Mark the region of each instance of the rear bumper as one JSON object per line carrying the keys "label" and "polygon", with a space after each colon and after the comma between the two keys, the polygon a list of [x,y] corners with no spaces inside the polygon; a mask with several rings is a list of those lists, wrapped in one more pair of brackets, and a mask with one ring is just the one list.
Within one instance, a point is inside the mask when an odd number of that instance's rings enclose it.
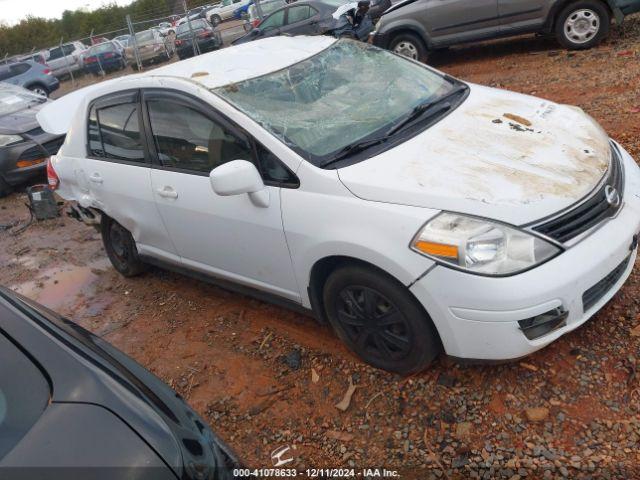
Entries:
{"label": "rear bumper", "polygon": [[[640,170],[631,157],[621,149],[625,171],[624,205],[616,217],[606,221],[588,237],[545,264],[518,275],[500,278],[472,275],[441,266],[435,268],[412,286],[411,290],[429,313],[439,331],[446,353],[452,357],[486,360],[505,360],[523,357],[547,345],[563,335],[581,326],[608,302],[622,286],[633,269],[637,253],[634,238],[640,230]],[[534,339],[527,338],[518,322],[539,316],[558,308],[569,313],[560,326]]]}
{"label": "rear bumper", "polygon": [[370,43],[380,48],[388,49],[389,43],[389,38],[388,34],[373,31],[369,37],[369,43]]}
{"label": "rear bumper", "polygon": [[122,64],[122,58],[117,58],[104,61],[87,64],[85,64],[84,68],[86,72],[91,73],[100,73],[101,71],[112,70],[120,68]]}
{"label": "rear bumper", "polygon": [[621,2],[617,2],[620,9],[625,16],[635,13],[640,12],[640,0],[630,0],[632,1]]}

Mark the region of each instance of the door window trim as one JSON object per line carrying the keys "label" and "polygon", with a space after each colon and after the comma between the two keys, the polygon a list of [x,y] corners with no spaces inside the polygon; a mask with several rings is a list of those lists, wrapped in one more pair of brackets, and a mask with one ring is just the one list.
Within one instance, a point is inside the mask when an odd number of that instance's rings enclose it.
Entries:
{"label": "door window trim", "polygon": [[[151,156],[146,142],[142,120],[141,94],[139,89],[128,89],[102,96],[95,99],[89,104],[86,113],[86,141],[85,146],[86,154],[86,158],[94,160],[123,164],[136,167],[149,168],[151,163]],[[129,103],[136,104],[140,137],[140,141],[144,155],[144,161],[139,162],[119,159],[95,156],[91,154],[89,131],[89,120],[92,109],[96,108],[96,119],[98,126],[98,131],[102,143],[102,133],[100,128],[100,124],[98,110]]]}
{"label": "door window trim", "polygon": [[[282,160],[278,159],[281,164],[295,181],[277,181],[265,179],[264,170],[258,155],[257,146],[258,142],[251,134],[208,104],[203,104],[202,100],[195,96],[175,89],[151,88],[145,88],[141,90],[140,100],[143,117],[143,127],[146,147],[150,155],[150,168],[198,176],[209,177],[210,173],[176,167],[164,166],[160,162],[151,125],[147,102],[158,99],[177,103],[193,110],[226,129],[231,134],[249,145],[252,157],[246,160],[254,164],[259,171],[265,185],[283,188],[299,188],[300,184],[298,177]],[[261,147],[266,150],[271,151],[261,143]]]}

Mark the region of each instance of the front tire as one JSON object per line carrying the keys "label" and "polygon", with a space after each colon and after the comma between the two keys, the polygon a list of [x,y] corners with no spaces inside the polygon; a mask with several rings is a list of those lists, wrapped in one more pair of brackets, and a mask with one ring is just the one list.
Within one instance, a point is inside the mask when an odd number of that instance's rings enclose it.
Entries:
{"label": "front tire", "polygon": [[49,94],[49,90],[45,87],[41,85],[37,84],[29,87],[28,89],[34,93],[43,97],[48,98]]}
{"label": "front tire", "polygon": [[417,35],[410,33],[403,33],[394,37],[389,45],[389,49],[395,53],[417,61],[426,62],[427,56],[427,49],[423,41]]}
{"label": "front tire", "polygon": [[130,232],[113,219],[103,214],[101,222],[101,233],[104,247],[111,262],[115,269],[125,277],[131,277],[136,276],[146,271],[148,267],[139,257],[135,242]]}
{"label": "front tire", "polygon": [[556,21],[555,32],[556,38],[563,47],[574,50],[581,49],[589,49],[599,44],[609,33],[611,18],[610,12],[603,2],[596,0],[580,0],[569,5],[561,11]]}
{"label": "front tire", "polygon": [[323,300],[328,319],[337,334],[351,350],[366,362],[375,367],[405,375],[421,371],[433,361],[441,350],[441,343],[436,329],[428,315],[406,287],[391,277],[373,268],[357,265],[349,265],[337,269],[328,277],[323,290]]}

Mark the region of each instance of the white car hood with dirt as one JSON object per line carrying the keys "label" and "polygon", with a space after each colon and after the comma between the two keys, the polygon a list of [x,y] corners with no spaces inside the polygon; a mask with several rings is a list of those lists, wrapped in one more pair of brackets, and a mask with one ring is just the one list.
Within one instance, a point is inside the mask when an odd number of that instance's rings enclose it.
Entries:
{"label": "white car hood with dirt", "polygon": [[598,184],[607,170],[611,159],[611,151],[608,137],[599,125],[579,109],[533,97],[471,84],[470,96],[453,112],[441,121],[417,136],[379,155],[338,171],[340,179],[353,194],[362,199],[468,213],[520,225],[535,221],[570,206],[590,193]]}

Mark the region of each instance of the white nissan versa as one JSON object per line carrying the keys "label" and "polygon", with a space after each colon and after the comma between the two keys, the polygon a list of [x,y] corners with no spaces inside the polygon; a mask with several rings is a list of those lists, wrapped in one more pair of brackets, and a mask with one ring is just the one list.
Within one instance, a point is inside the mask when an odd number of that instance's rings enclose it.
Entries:
{"label": "white nissan versa", "polygon": [[218,51],[141,74],[107,81],[70,94],[44,108],[37,117],[46,131],[68,134],[59,154],[50,160],[49,184],[74,205],[72,215],[99,224],[107,253],[116,269],[126,276],[140,273],[149,262],[246,287],[312,310],[319,319],[328,321],[352,350],[376,367],[403,373],[420,371],[442,350],[452,357],[475,359],[512,359],[529,354],[584,323],[620,289],[634,265],[640,220],[640,173],[632,157],[580,109],[522,95],[465,83],[425,66],[370,45],[325,37],[275,37]]}

